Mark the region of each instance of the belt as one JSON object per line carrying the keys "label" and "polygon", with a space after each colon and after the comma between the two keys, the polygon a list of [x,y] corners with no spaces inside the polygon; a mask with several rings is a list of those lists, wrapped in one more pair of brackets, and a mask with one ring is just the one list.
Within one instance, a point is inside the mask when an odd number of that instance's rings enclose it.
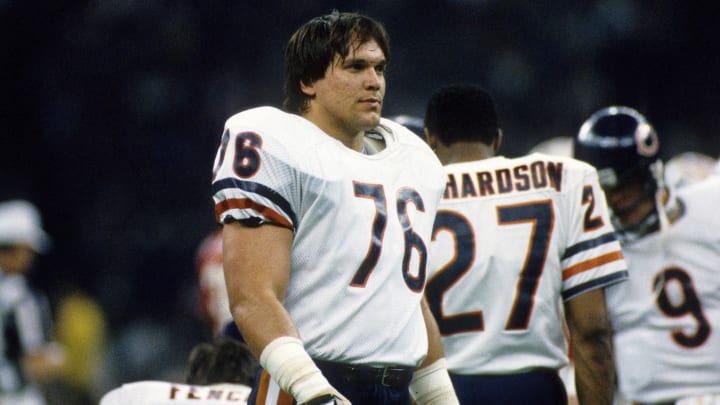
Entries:
{"label": "belt", "polygon": [[409,367],[394,366],[382,367],[378,367],[340,363],[320,360],[314,360],[318,367],[328,376],[339,378],[346,382],[361,382],[373,384],[379,384],[386,387],[403,390],[407,388],[413,376],[414,369]]}
{"label": "belt", "polygon": [[671,401],[667,402],[651,403],[645,403],[633,402],[632,405],[674,405],[675,403],[675,401]]}

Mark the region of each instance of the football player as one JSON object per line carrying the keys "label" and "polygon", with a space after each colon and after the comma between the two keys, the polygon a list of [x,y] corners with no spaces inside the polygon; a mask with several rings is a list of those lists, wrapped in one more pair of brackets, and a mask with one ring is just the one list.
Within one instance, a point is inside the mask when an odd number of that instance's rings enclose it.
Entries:
{"label": "football player", "polygon": [[574,155],[596,167],[611,210],[611,219],[620,238],[629,269],[629,281],[609,288],[607,292],[609,315],[613,326],[619,389],[627,400],[640,404],[672,403],[686,397],[715,396],[717,402],[720,394],[720,274],[717,267],[720,262],[720,212],[717,205],[720,200],[720,180],[712,178],[675,190],[665,182],[658,135],[649,121],[637,110],[624,106],[611,106],[595,112],[583,123],[575,140]]}
{"label": "football player", "polygon": [[418,405],[458,403],[446,369],[436,324],[423,298],[426,277],[427,247],[444,183],[441,165],[427,145],[408,129],[380,116],[385,92],[385,70],[390,57],[387,33],[380,23],[362,14],[333,12],[302,25],[291,38],[286,50],[285,111],[264,106],[240,112],[227,120],[215,161],[213,188],[217,220],[223,224],[224,270],[232,315],[244,338],[259,359],[262,369],[250,399],[250,404],[314,404],[337,400],[344,404],[409,404],[411,395]]}
{"label": "football player", "polygon": [[508,158],[497,154],[503,139],[491,95],[473,84],[442,87],[430,98],[425,115],[426,137],[445,167],[447,184],[434,227],[430,258],[430,275],[425,293],[438,323],[452,380],[461,404],[565,404],[568,396],[557,371],[568,364],[568,348],[563,329],[565,322],[574,348],[577,394],[582,404],[611,404],[614,390],[614,373],[610,324],[607,319],[604,295],[605,287],[624,281],[628,274],[620,246],[610,224],[603,192],[599,185],[596,171],[589,165],[571,158],[538,153],[516,158]]}
{"label": "football player", "polygon": [[139,381],[125,384],[108,392],[102,397],[99,405],[156,405],[161,404],[188,405],[192,404],[199,405],[246,405],[257,368],[257,361],[245,344],[233,339],[217,335],[211,343],[201,343],[195,346],[189,355],[184,383],[155,380]]}
{"label": "football player", "polygon": [[[556,136],[542,141],[532,147],[528,152],[530,154],[535,152],[557,156],[573,157],[572,149],[574,141],[574,137],[570,136]],[[575,385],[575,372],[573,354],[571,346],[568,351],[568,364],[558,371],[561,379],[563,382],[567,393],[569,405],[578,405],[577,393]],[[563,324],[566,337],[568,337],[567,326]]]}

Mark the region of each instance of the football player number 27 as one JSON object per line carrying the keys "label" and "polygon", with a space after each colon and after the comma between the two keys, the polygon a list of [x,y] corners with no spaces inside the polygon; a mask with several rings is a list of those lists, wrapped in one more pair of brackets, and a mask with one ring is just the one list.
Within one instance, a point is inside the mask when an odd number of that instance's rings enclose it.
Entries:
{"label": "football player number 27", "polygon": [[[554,223],[553,206],[550,200],[522,204],[501,206],[497,206],[497,217],[498,225],[503,226],[526,223],[532,225],[529,237],[528,249],[525,253],[524,265],[517,281],[513,305],[505,324],[505,330],[522,330],[527,329],[533,306],[535,292],[544,267],[548,245],[550,241]],[[452,315],[443,315],[441,306],[442,296],[464,275],[469,271],[474,261],[475,249],[475,239],[472,225],[463,216],[451,211],[438,211],[433,234],[433,240],[439,231],[446,231],[452,234],[456,242],[455,257],[440,270],[427,284],[426,293],[432,311],[437,319],[441,334],[445,336],[463,332],[484,331],[483,311],[461,313]]]}

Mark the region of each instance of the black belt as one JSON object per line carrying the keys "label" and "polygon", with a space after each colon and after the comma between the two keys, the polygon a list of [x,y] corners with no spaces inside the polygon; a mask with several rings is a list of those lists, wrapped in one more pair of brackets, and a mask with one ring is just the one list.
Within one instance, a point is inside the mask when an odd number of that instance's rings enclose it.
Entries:
{"label": "black belt", "polygon": [[339,363],[319,360],[313,360],[327,377],[333,377],[338,378],[346,382],[361,382],[373,384],[380,384],[387,387],[395,389],[406,389],[411,381],[413,375],[414,369],[409,367],[394,366],[384,367],[377,367]]}
{"label": "black belt", "polygon": [[669,402],[651,403],[642,403],[634,402],[631,404],[636,405],[674,405],[675,403],[675,401],[671,401]]}

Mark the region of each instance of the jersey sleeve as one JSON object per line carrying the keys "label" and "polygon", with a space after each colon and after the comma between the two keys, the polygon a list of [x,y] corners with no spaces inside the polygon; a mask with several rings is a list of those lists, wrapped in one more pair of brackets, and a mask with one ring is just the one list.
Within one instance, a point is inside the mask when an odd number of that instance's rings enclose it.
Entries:
{"label": "jersey sleeve", "polygon": [[571,187],[566,210],[571,225],[567,247],[561,258],[563,291],[563,299],[568,300],[587,291],[608,286],[624,280],[628,277],[627,268],[621,248],[609,217],[609,211],[604,193],[599,184],[597,173],[594,169],[587,167],[582,170],[578,179]]}
{"label": "jersey sleeve", "polygon": [[254,120],[247,120],[241,113],[227,121],[215,159],[212,187],[216,221],[223,223],[239,220],[252,220],[259,224],[270,223],[292,229],[297,225],[294,203],[297,196],[295,182],[297,172],[291,162],[290,155],[280,141],[276,138],[271,130],[264,129]]}

